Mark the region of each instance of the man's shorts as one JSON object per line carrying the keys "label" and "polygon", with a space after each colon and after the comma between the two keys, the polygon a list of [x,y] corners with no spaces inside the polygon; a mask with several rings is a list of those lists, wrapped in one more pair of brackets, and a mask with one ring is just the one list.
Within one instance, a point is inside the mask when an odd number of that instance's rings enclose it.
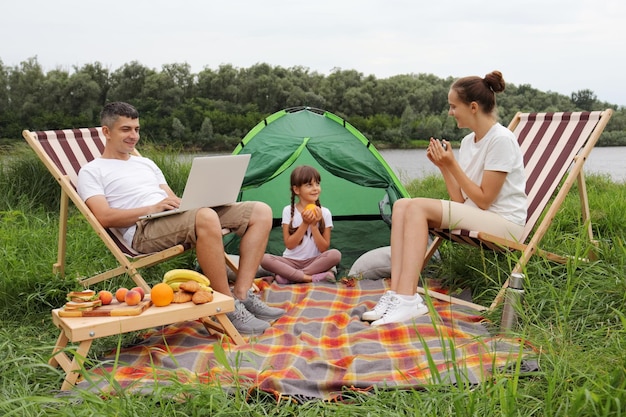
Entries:
{"label": "man's shorts", "polygon": [[[162,250],[181,244],[195,246],[197,239],[195,225],[198,208],[181,213],[154,219],[144,219],[137,222],[132,247],[140,253],[150,253]],[[247,229],[254,206],[256,202],[250,202],[240,202],[213,208],[218,215],[222,228],[227,228],[241,237]]]}

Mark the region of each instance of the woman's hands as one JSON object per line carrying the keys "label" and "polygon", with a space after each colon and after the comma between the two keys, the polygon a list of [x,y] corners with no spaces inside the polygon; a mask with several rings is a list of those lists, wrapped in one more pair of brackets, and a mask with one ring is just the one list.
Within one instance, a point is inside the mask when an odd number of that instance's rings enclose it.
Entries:
{"label": "woman's hands", "polygon": [[427,149],[427,156],[430,161],[434,164],[440,168],[448,164],[454,158],[451,146],[450,146],[448,141],[436,139],[431,137],[429,145]]}

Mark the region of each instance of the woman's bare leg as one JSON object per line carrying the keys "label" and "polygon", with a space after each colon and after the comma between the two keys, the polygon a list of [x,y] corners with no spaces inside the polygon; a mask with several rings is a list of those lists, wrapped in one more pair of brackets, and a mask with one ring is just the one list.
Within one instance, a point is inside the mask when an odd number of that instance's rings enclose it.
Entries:
{"label": "woman's bare leg", "polygon": [[440,226],[442,216],[441,201],[432,199],[416,198],[414,199],[400,199],[394,204],[392,218],[391,245],[391,260],[392,264],[391,273],[391,290],[403,295],[415,295],[428,243],[428,228]]}

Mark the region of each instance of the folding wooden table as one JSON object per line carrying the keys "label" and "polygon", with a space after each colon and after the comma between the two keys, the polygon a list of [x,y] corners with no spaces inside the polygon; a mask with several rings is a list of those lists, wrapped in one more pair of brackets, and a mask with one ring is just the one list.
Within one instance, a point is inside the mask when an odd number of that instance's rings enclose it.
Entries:
{"label": "folding wooden table", "polygon": [[[163,307],[151,306],[140,314],[128,316],[90,317],[64,317],[59,314],[61,308],[52,310],[52,321],[61,331],[53,351],[49,364],[55,367],[59,366],[67,373],[60,390],[68,390],[75,384],[93,341],[99,338],[181,322],[200,319],[209,333],[222,333],[229,336],[236,345],[246,343],[225,314],[234,311],[234,298],[214,291],[214,300],[208,303],[196,305],[191,302],[170,305]],[[68,342],[79,344],[71,359],[66,348]]]}

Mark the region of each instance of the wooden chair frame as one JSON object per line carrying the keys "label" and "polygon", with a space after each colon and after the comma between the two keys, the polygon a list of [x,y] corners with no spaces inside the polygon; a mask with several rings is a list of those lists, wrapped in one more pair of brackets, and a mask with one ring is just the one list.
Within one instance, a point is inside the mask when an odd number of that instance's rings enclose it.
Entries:
{"label": "wooden chair frame", "polygon": [[[509,240],[478,231],[430,229],[434,238],[427,251],[424,264],[425,266],[444,240],[478,246],[496,251],[520,251],[521,255],[511,273],[521,273],[532,256],[537,254],[555,262],[565,263],[570,257],[545,251],[539,248],[539,244],[551,226],[554,219],[575,182],[578,184],[582,221],[585,226],[587,238],[594,243],[584,172],[584,164],[614,112],[610,109],[599,112],[525,113],[518,112],[509,124],[509,129],[514,132],[522,149],[527,179],[527,193],[529,197],[528,218],[522,239],[518,241]],[[502,302],[509,280],[507,279],[491,304],[489,308],[432,291],[420,289],[422,293],[427,293],[432,297],[467,306],[483,311],[492,311]]]}
{"label": "wooden chair frame", "polygon": [[[117,261],[119,266],[78,281],[83,285],[88,286],[127,273],[137,285],[149,293],[150,287],[141,275],[138,269],[152,266],[175,257],[190,249],[180,244],[158,252],[147,254],[138,253],[126,245],[121,237],[112,230],[103,227],[77,193],[76,186],[78,170],[83,165],[101,154],[106,140],[100,127],[93,128],[71,129],[48,131],[24,131],[22,135],[61,187],[58,246],[57,259],[53,266],[53,272],[63,276],[65,272],[65,263],[67,248],[69,201],[71,200]],[[225,253],[225,264],[236,273],[238,268]],[[75,156],[67,160],[61,159],[69,152]],[[229,233],[229,229],[224,229],[223,234]]]}

